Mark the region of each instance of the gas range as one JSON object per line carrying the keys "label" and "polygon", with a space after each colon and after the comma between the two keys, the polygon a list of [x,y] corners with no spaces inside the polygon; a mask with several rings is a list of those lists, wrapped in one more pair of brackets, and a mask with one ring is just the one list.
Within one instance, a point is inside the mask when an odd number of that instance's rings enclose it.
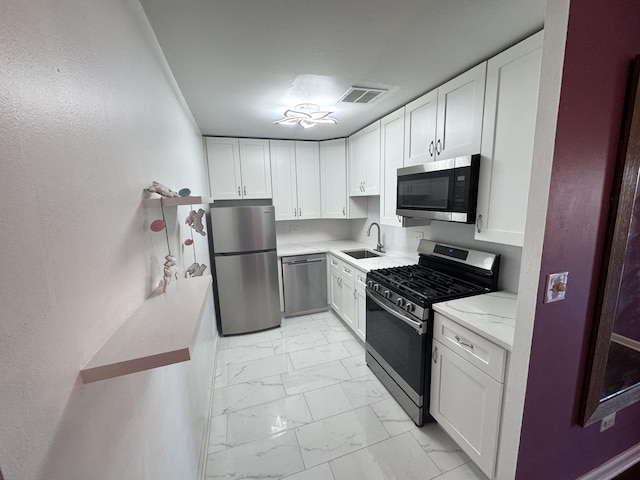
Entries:
{"label": "gas range", "polygon": [[499,255],[422,240],[418,248],[419,255],[418,264],[373,270],[368,273],[366,289],[366,363],[418,426],[429,419],[430,362],[426,360],[431,353],[433,329],[433,303],[485,293],[496,290],[497,286],[500,259]]}

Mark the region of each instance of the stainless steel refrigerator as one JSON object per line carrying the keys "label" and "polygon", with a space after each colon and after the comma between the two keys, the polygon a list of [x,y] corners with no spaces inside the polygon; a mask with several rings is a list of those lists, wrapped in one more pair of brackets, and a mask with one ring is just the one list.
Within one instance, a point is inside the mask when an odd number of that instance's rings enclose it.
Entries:
{"label": "stainless steel refrigerator", "polygon": [[218,329],[221,335],[229,335],[253,332],[280,326],[280,298],[278,288],[275,215],[273,206],[217,206],[213,204],[207,217],[212,267],[214,298]]}

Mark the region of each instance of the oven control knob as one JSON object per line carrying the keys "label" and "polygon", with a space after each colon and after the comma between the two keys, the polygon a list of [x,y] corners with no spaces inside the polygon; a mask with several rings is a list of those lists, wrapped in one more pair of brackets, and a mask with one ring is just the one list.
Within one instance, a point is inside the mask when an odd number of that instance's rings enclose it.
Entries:
{"label": "oven control knob", "polygon": [[383,294],[385,298],[390,299],[392,295],[390,291],[389,290],[385,290]]}
{"label": "oven control knob", "polygon": [[401,308],[403,308],[406,304],[406,300],[403,298],[398,298],[396,301],[397,306]]}
{"label": "oven control knob", "polygon": [[368,288],[372,288],[373,287],[373,283],[375,283],[371,280],[368,280],[366,283],[366,284]]}
{"label": "oven control knob", "polygon": [[378,292],[380,288],[380,285],[376,283],[373,286],[373,290],[376,292]]}
{"label": "oven control knob", "polygon": [[415,305],[411,303],[407,303],[404,308],[405,308],[406,311],[411,313],[411,312],[415,311]]}

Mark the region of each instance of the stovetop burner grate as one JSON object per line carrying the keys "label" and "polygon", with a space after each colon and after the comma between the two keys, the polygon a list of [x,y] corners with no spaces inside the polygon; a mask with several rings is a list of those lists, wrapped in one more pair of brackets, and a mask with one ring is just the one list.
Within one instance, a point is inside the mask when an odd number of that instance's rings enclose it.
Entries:
{"label": "stovetop burner grate", "polygon": [[371,278],[383,283],[392,288],[414,302],[422,304],[449,298],[485,292],[485,288],[439,271],[420,265],[402,266],[375,270],[370,273]]}

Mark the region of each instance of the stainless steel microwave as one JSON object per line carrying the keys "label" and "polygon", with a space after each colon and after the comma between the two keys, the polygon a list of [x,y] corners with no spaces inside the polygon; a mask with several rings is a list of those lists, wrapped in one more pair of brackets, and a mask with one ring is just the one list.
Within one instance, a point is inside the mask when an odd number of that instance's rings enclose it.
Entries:
{"label": "stainless steel microwave", "polygon": [[471,224],[475,223],[480,159],[480,154],[474,154],[397,169],[397,215],[408,217],[458,222]]}

